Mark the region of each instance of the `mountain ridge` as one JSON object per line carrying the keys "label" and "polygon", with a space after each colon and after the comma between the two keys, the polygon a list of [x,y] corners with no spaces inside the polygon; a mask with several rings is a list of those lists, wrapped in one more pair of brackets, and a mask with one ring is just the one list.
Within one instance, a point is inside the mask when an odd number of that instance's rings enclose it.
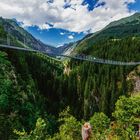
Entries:
{"label": "mountain ridge", "polygon": [[135,14],[125,18],[121,19],[117,21],[112,22],[104,28],[101,30],[96,32],[89,36],[88,36],[81,40],[75,48],[73,52],[75,53],[78,52],[76,53],[81,53],[87,48],[92,47],[95,43],[100,41],[104,39],[105,40],[109,39],[110,38],[119,38],[131,36],[140,36],[140,13],[135,13]]}
{"label": "mountain ridge", "polygon": [[18,25],[18,23],[15,23],[17,22],[11,19],[5,19],[1,17],[0,18],[0,24],[4,29],[5,32],[9,35],[13,37],[17,40],[24,44],[24,43],[31,48],[37,50],[49,52],[53,52],[57,49],[56,48],[50,45],[47,45],[42,42],[34,37],[34,36]]}

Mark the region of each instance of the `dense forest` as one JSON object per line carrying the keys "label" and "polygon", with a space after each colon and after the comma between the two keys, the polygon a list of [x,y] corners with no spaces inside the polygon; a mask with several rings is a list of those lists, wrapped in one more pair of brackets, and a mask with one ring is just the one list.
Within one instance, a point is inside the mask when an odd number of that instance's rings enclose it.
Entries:
{"label": "dense forest", "polygon": [[[81,140],[81,126],[86,121],[91,123],[92,127],[92,131],[91,140],[102,140],[106,139],[111,140],[136,140],[138,135],[138,125],[140,122],[140,98],[139,91],[135,91],[135,78],[140,76],[140,66],[118,66],[99,64],[83,61],[70,59],[68,60],[59,60],[40,53],[23,52],[15,50],[0,48],[0,139],[5,140]],[[117,39],[114,37],[108,37],[110,38],[100,40],[93,44],[83,44],[83,46],[88,46],[78,52],[81,54],[91,55],[97,58],[111,59],[115,60],[128,62],[140,60],[140,36],[134,36],[124,37]],[[2,26],[0,26],[0,37],[7,39],[7,34]],[[25,47],[17,39],[12,36],[9,37],[20,47]]]}

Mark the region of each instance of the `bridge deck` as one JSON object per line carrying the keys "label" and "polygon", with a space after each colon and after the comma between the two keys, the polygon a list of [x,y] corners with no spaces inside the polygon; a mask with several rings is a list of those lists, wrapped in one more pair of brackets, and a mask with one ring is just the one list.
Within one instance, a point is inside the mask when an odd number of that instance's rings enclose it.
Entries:
{"label": "bridge deck", "polygon": [[103,59],[97,58],[91,56],[87,56],[81,55],[83,56],[77,55],[76,56],[70,55],[65,55],[56,53],[52,53],[41,51],[31,49],[27,48],[22,48],[14,46],[0,44],[0,47],[3,48],[18,50],[23,51],[32,52],[36,52],[45,54],[51,56],[57,56],[69,58],[79,60],[87,61],[95,63],[104,64],[116,65],[129,66],[140,65],[140,62],[126,62],[116,61]]}

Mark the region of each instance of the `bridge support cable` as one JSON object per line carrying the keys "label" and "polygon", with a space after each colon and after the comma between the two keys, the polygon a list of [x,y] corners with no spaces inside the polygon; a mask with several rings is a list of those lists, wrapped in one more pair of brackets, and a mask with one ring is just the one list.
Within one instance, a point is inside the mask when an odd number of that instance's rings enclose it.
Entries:
{"label": "bridge support cable", "polygon": [[[47,52],[43,51],[35,50],[28,48],[22,48],[14,46],[0,44],[0,47],[3,48],[18,50],[22,51],[33,52],[41,53],[49,56],[56,57],[56,56],[68,58],[73,59],[84,61],[87,61],[95,63],[104,64],[114,65],[127,66],[131,66],[140,65],[140,62],[125,62],[110,60],[97,58],[90,56],[85,56],[81,55],[83,56],[77,55],[72,56],[74,55],[66,55],[55,53]],[[7,43],[8,45],[8,42]]]}

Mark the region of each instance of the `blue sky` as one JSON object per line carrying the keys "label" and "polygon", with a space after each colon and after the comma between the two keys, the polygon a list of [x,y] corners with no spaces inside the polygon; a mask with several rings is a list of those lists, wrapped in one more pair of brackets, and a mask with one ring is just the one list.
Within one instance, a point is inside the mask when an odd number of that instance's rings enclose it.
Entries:
{"label": "blue sky", "polygon": [[136,0],[136,2],[132,4],[128,4],[130,5],[128,6],[130,10],[135,10],[139,12],[140,12],[140,0]]}
{"label": "blue sky", "polygon": [[[81,33],[77,32],[71,32],[67,30],[54,28],[46,30],[38,30],[40,29],[37,26],[33,27],[29,27],[25,29],[32,34],[37,38],[44,42],[44,43],[49,44],[53,46],[57,46],[56,47],[63,45],[64,43],[68,43],[76,41],[82,39],[86,34],[87,36],[87,33],[79,32]],[[85,0],[81,3],[84,5],[88,4],[88,10],[91,11],[93,10],[96,3],[96,0]],[[73,38],[71,38],[69,37],[73,36]]]}
{"label": "blue sky", "polygon": [[41,30],[36,26],[34,27],[29,27],[25,29],[38,39],[45,43],[46,44],[47,44],[58,47],[64,44],[65,43],[75,42],[76,41],[82,39],[85,35],[82,31],[81,33],[66,31],[68,30],[58,29],[54,28]]}
{"label": "blue sky", "polygon": [[[55,28],[46,30],[38,30],[40,29],[36,26],[34,27],[29,27],[25,29],[32,34],[37,38],[44,42],[44,43],[49,44],[53,46],[57,46],[56,47],[63,45],[64,43],[68,43],[76,41],[82,39],[86,34],[87,36],[87,33],[79,32],[81,33],[77,32],[71,32],[67,30],[59,29]],[[88,10],[91,11],[93,10],[95,5],[98,2],[95,0],[84,0],[82,4],[84,5],[88,4]],[[68,37],[73,36],[73,38],[70,38]],[[103,4],[105,3],[101,3],[101,5]],[[64,34],[61,34],[62,33]]]}
{"label": "blue sky", "polygon": [[47,44],[49,44],[57,47],[65,43],[76,41],[83,38],[87,33],[93,33],[102,29],[111,22],[131,15],[136,12],[140,11],[140,0],[27,0],[0,0],[0,16],[6,18],[15,19],[19,22],[24,24],[21,25],[34,36],[38,39]]}
{"label": "blue sky", "polygon": [[[79,40],[83,38],[86,34],[82,33],[84,32],[79,33],[75,32],[71,32],[66,30],[58,29],[55,28],[46,30],[40,30],[36,27],[31,27],[26,29],[28,30],[28,31],[42,41],[47,44],[49,44],[55,46],[59,46],[65,43],[67,43]],[[140,11],[140,0],[136,0],[136,3],[130,4],[129,3],[128,7],[130,10],[135,10]],[[84,0],[83,3],[84,4],[88,4],[88,10],[91,11],[93,10],[96,3],[96,1],[92,0]],[[71,35],[73,36],[73,40],[72,37],[70,40],[69,37]],[[59,34],[61,33],[64,33],[64,35]],[[99,4],[102,5],[104,5],[104,3]]]}

